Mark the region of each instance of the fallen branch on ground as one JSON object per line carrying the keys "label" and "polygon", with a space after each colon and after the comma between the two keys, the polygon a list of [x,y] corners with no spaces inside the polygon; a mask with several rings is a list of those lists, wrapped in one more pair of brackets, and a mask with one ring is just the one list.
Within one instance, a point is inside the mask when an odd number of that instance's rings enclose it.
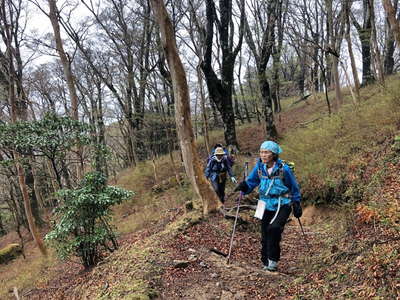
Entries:
{"label": "fallen branch on ground", "polygon": [[299,123],[299,127],[305,127],[310,124],[321,119],[321,117],[320,117],[313,119],[313,120],[302,123]]}
{"label": "fallen branch on ground", "polygon": [[[255,210],[256,208],[256,206],[254,205],[241,205],[240,204],[239,209],[244,210]],[[229,211],[237,209],[237,206],[236,206],[229,208],[225,208],[226,211]]]}
{"label": "fallen branch on ground", "polygon": [[308,99],[308,97],[309,97],[313,94],[309,94],[307,95],[306,95],[295,101],[288,107],[290,107],[302,101],[304,101]]}

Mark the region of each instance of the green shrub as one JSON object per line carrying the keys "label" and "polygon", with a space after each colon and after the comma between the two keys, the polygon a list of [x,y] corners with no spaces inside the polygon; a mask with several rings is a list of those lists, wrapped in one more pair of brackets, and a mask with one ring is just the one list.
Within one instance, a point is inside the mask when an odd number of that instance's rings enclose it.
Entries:
{"label": "green shrub", "polygon": [[50,242],[56,249],[57,253],[61,259],[66,259],[73,255],[78,256],[85,267],[93,266],[99,261],[103,250],[114,251],[118,246],[115,234],[109,223],[111,217],[110,212],[110,207],[123,201],[131,197],[133,193],[123,189],[106,185],[106,177],[102,174],[98,172],[92,172],[85,175],[80,188],[73,190],[62,190],[57,193],[62,200],[61,204],[56,211],[56,216],[59,221],[55,226],[54,230],[46,235],[46,240]]}

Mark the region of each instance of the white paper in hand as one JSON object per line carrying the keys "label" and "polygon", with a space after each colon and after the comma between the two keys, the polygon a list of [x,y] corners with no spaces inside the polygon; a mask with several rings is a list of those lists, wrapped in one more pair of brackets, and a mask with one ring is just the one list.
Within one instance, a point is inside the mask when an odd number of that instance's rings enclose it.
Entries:
{"label": "white paper in hand", "polygon": [[263,217],[263,216],[265,209],[266,203],[264,201],[258,200],[256,211],[254,217],[257,218],[261,220]]}

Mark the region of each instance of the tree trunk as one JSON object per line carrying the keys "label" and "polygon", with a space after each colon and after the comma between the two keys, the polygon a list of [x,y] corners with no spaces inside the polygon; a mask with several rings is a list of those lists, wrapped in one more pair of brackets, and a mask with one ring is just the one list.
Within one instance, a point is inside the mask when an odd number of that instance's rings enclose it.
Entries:
{"label": "tree trunk", "polygon": [[251,122],[251,120],[247,104],[247,99],[244,93],[243,89],[243,85],[240,78],[240,74],[239,73],[238,80],[240,89],[240,93],[241,95],[246,118],[248,123],[250,124]]}
{"label": "tree trunk", "polygon": [[[67,84],[70,98],[71,102],[71,118],[78,121],[79,120],[78,111],[78,98],[75,84],[74,79],[71,68],[71,62],[68,57],[64,49],[63,44],[61,37],[60,28],[58,21],[59,12],[56,4],[56,0],[48,0],[49,6],[49,17],[53,28],[55,43],[56,41],[56,49],[61,61],[63,68],[64,74]],[[78,182],[83,176],[83,168],[84,170],[82,153],[83,151],[82,147],[78,146],[76,150],[77,156],[80,163],[76,167],[76,173]]]}
{"label": "tree trunk", "polygon": [[356,98],[359,103],[360,100],[360,83],[357,70],[352,44],[350,30],[350,19],[349,15],[351,7],[351,3],[353,3],[349,0],[347,0],[346,5],[346,29],[345,36],[347,43],[350,60],[354,83],[355,92]]}
{"label": "tree trunk", "polygon": [[381,85],[384,85],[384,76],[383,65],[380,51],[378,45],[376,31],[375,15],[374,2],[373,0],[370,0],[369,5],[370,3],[371,17],[371,28],[372,26],[371,35],[371,41],[372,47],[374,54],[374,62],[378,80]]}
{"label": "tree trunk", "polygon": [[1,236],[6,234],[6,231],[3,224],[1,212],[0,210],[0,238]]}
{"label": "tree trunk", "polygon": [[248,71],[248,83],[251,97],[253,104],[254,112],[256,116],[258,124],[261,124],[261,114],[258,108],[258,103],[257,105],[258,100],[258,96],[256,96],[254,92],[254,88],[251,79],[252,81],[249,70]]}
{"label": "tree trunk", "polygon": [[[224,125],[224,135],[227,146],[232,146],[238,149],[238,144],[236,136],[235,123],[235,117],[232,102],[232,94],[234,66],[236,57],[241,48],[243,37],[243,23],[245,18],[244,11],[244,1],[241,0],[240,11],[241,19],[239,29],[238,43],[233,49],[234,31],[232,5],[232,0],[223,0],[219,1],[220,20],[216,22],[216,8],[213,0],[206,0],[206,19],[207,17],[205,44],[204,57],[201,63],[201,67],[205,76],[211,101],[213,101],[221,115]],[[213,68],[212,60],[214,28],[217,22],[221,24],[215,27],[219,30],[219,40],[221,47],[222,58],[221,59],[220,78],[218,78]]]}
{"label": "tree trunk", "polygon": [[394,66],[394,60],[395,44],[394,35],[390,27],[388,20],[387,20],[385,25],[386,29],[385,51],[383,52],[385,53],[384,60],[384,73],[385,75],[389,75],[393,74]]}
{"label": "tree trunk", "polygon": [[203,131],[204,137],[207,153],[210,153],[211,148],[210,147],[209,137],[208,130],[208,120],[205,103],[205,99],[203,83],[203,79],[201,71],[201,67],[199,64],[196,69],[197,70],[197,74],[199,85],[201,101],[201,107],[202,113],[201,111],[203,126]]}
{"label": "tree trunk", "polygon": [[257,47],[253,39],[249,24],[245,20],[246,39],[247,43],[255,58],[257,67],[258,81],[262,100],[266,134],[266,139],[277,139],[277,130],[274,122],[273,107],[270,88],[266,75],[266,70],[269,59],[272,53],[273,46],[275,42],[275,28],[277,17],[277,12],[282,5],[282,1],[269,1],[267,9],[267,22],[264,30],[262,34],[262,44]]}
{"label": "tree trunk", "polygon": [[372,0],[363,0],[363,17],[364,21],[362,26],[360,25],[352,14],[350,14],[354,25],[356,27],[359,37],[361,45],[362,61],[363,70],[362,77],[362,85],[364,86],[374,82],[374,78],[371,71],[371,33],[372,29],[371,24],[371,13],[369,1]]}
{"label": "tree trunk", "polygon": [[159,179],[157,171],[156,160],[155,154],[153,151],[151,160],[153,168],[154,179],[156,186],[159,182]]}
{"label": "tree trunk", "polygon": [[[342,33],[340,32],[335,35],[334,30],[334,26],[332,0],[326,0],[327,18],[326,20],[327,24],[327,38],[329,47],[332,52],[328,51],[328,55],[329,61],[327,61],[327,65],[330,65],[332,72],[333,81],[335,92],[335,102],[336,110],[338,110],[343,101],[340,85],[339,72],[338,64],[339,64],[340,47],[340,43],[342,39]],[[340,27],[344,28],[344,20],[342,17],[341,20],[336,20],[340,22]]]}
{"label": "tree trunk", "polygon": [[232,90],[233,90],[234,106],[235,116],[240,120],[241,124],[244,124],[244,121],[242,116],[240,112],[239,106],[238,97],[236,93],[235,87],[233,87]]}
{"label": "tree trunk", "polygon": [[397,47],[400,48],[400,12],[399,15],[396,20],[396,11],[395,7],[391,2],[391,0],[382,0],[385,11],[387,15],[388,20],[390,24],[391,29],[393,33],[397,43]]}
{"label": "tree trunk", "polygon": [[265,78],[265,71],[260,72],[260,70],[258,74],[259,78],[260,92],[261,92],[263,104],[263,110],[265,125],[266,135],[266,139],[273,139],[277,138],[278,133],[275,125],[272,104],[272,100],[270,91],[270,87],[267,78]]}
{"label": "tree trunk", "polygon": [[[27,186],[25,179],[25,173],[20,161],[23,157],[19,153],[15,151],[14,156],[16,161],[16,165],[19,183],[23,199],[24,205],[25,214],[28,222],[30,232],[42,255],[47,256],[47,250],[45,246],[35,223],[32,211],[32,207]],[[11,118],[13,123],[17,122],[18,115],[17,114],[17,107],[19,106],[15,97],[14,85],[14,81],[15,80],[10,80],[9,89],[9,98],[11,109]],[[10,64],[12,70],[13,68],[12,63],[12,59],[10,59]]]}
{"label": "tree trunk", "polygon": [[177,130],[180,142],[182,155],[186,172],[190,180],[195,191],[203,203],[203,212],[206,214],[217,209],[219,204],[217,196],[207,182],[202,171],[202,165],[198,155],[194,140],[194,136],[191,122],[190,113],[189,92],[187,84],[186,75],[176,47],[176,43],[174,30],[166,9],[163,0],[151,0],[152,7],[158,24],[159,24],[162,44],[164,49],[171,74],[175,99],[175,115]]}
{"label": "tree trunk", "polygon": [[[8,76],[8,99],[10,107],[10,115],[12,123],[16,123],[19,119],[26,121],[27,104],[23,95],[21,76],[23,75],[16,71],[14,64],[16,62],[19,72],[22,69],[19,53],[19,43],[13,45],[13,42],[18,39],[15,35],[20,28],[18,28],[18,22],[11,17],[15,11],[8,11],[5,6],[5,0],[1,4],[1,17],[3,21],[9,20],[9,24],[3,29],[4,31],[3,39],[6,45]],[[28,223],[30,231],[42,255],[46,256],[47,252],[36,225],[34,219],[32,212],[32,208],[27,185],[25,179],[25,173],[21,161],[23,157],[16,151],[14,151],[14,158],[16,162],[16,166],[20,188],[23,200],[25,213]],[[15,87],[17,87],[19,98],[16,97],[16,92]],[[6,15],[7,11],[11,16],[10,18]]]}
{"label": "tree trunk", "polygon": [[32,212],[36,225],[40,227],[45,223],[40,214],[39,199],[38,199],[35,187],[35,179],[33,173],[33,167],[31,163],[29,163],[26,169],[25,174],[25,181],[28,188],[29,186],[29,192],[28,194],[30,199]]}

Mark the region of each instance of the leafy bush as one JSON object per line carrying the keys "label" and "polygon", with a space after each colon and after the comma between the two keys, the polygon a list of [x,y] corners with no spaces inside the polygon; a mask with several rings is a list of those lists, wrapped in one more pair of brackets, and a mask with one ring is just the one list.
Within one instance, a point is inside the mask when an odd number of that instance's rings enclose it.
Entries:
{"label": "leafy bush", "polygon": [[67,117],[62,117],[52,113],[47,113],[42,120],[34,121],[24,121],[13,123],[0,123],[0,147],[8,150],[30,155],[33,151],[37,155],[42,155],[52,159],[61,155],[64,159],[65,153],[77,145],[88,145],[90,142],[90,126]]}
{"label": "leafy bush", "polygon": [[96,172],[92,172],[85,175],[80,188],[73,190],[60,190],[57,194],[62,200],[61,204],[56,210],[56,216],[59,220],[55,226],[54,230],[46,235],[46,240],[50,242],[56,249],[57,253],[61,259],[66,259],[73,255],[78,256],[85,267],[94,266],[101,258],[101,253],[105,250],[112,251],[116,250],[118,246],[115,234],[109,223],[111,217],[110,212],[110,207],[123,201],[131,197],[133,193],[123,189],[106,185],[106,178],[102,173]]}

